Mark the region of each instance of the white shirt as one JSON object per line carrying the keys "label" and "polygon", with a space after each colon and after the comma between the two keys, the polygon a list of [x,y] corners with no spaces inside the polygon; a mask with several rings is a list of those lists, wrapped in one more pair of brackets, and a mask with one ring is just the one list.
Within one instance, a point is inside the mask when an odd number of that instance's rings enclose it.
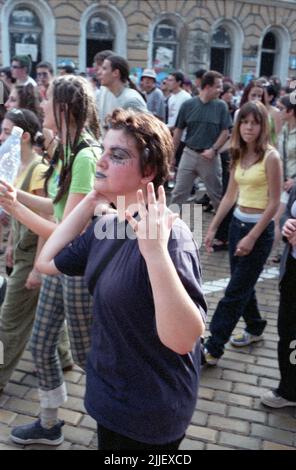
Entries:
{"label": "white shirt", "polygon": [[177,118],[181,107],[184,102],[192,98],[190,94],[184,90],[181,90],[180,92],[176,94],[172,94],[169,98],[168,103],[168,122],[167,124],[169,128],[171,128],[175,127]]}
{"label": "white shirt", "polygon": [[142,97],[139,92],[134,89],[128,88],[129,87],[124,87],[120,93],[119,95],[115,96],[116,103],[116,107],[126,109],[124,110],[131,109],[132,109],[139,112],[148,112],[147,106],[146,103]]}
{"label": "white shirt", "polygon": [[38,85],[37,84],[36,82],[32,77],[28,76],[28,77],[25,81],[17,80],[17,85],[26,86],[29,84],[32,84],[34,87]]}
{"label": "white shirt", "polygon": [[107,88],[103,86],[101,86],[96,96],[97,111],[98,111],[101,135],[104,136],[105,132],[106,132],[104,128],[105,123],[105,119],[107,115],[112,114],[113,111],[116,107],[116,98],[114,94]]}

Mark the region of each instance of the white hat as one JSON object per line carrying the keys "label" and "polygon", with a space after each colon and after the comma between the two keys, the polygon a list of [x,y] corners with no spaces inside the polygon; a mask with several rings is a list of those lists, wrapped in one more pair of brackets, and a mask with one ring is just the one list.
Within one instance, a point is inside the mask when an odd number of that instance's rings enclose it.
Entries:
{"label": "white hat", "polygon": [[157,76],[155,71],[153,69],[149,69],[148,68],[144,69],[144,70],[142,74],[142,78],[145,77],[149,78],[153,78],[156,82],[157,78]]}

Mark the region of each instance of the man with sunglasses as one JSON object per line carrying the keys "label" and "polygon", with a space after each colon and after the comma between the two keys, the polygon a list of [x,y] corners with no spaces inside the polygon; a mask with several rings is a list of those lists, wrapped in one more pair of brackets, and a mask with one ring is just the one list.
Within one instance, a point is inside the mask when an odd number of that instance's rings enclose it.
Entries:
{"label": "man with sunglasses", "polygon": [[12,77],[16,80],[16,84],[25,86],[29,84],[32,84],[33,86],[37,86],[37,84],[33,78],[29,76],[31,69],[31,60],[29,56],[23,55],[15,55],[12,60],[11,67]]}

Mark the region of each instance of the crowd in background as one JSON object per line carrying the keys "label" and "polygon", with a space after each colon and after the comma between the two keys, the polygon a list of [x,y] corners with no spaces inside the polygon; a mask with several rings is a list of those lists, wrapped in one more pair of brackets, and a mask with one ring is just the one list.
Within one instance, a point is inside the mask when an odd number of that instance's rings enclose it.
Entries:
{"label": "crowd in background", "polygon": [[[172,71],[159,83],[155,69],[144,69],[136,84],[126,60],[110,51],[102,51],[94,56],[94,74],[78,73],[73,65],[66,65],[56,73],[49,62],[37,63],[35,79],[30,76],[31,62],[28,56],[14,56],[10,67],[0,67],[4,101],[0,106],[1,144],[9,137],[14,125],[22,128],[21,165],[14,187],[2,183],[0,203],[4,209],[0,217],[0,254],[4,255],[8,280],[3,281],[1,290],[0,337],[8,352],[6,365],[0,367],[0,392],[4,390],[29,340],[38,378],[41,408],[40,419],[33,424],[14,429],[11,437],[16,443],[27,444],[39,442],[57,446],[63,439],[57,409],[68,399],[63,374],[76,363],[87,370],[88,383],[86,400],[88,412],[98,421],[99,448],[178,448],[190,419],[198,385],[199,362],[216,367],[228,341],[237,348],[262,340],[266,321],[261,317],[255,294],[255,286],[266,262],[281,263],[279,325],[279,364],[281,379],[278,389],[265,393],[261,403],[271,407],[296,406],[296,368],[289,361],[291,343],[296,339],[296,303],[294,287],[296,276],[296,81],[292,77],[283,83],[276,77],[259,77],[245,84],[237,83],[215,71],[198,70],[193,78],[180,71]],[[138,205],[141,218],[152,215],[145,208],[145,200],[156,205],[154,189],[165,206],[165,193],[172,204],[197,203],[214,215],[204,242],[208,253],[230,250],[231,280],[214,314],[210,327],[210,336],[203,340],[206,306],[201,287],[199,262],[194,240],[190,261],[180,245],[173,246],[169,237],[174,223],[166,227],[169,256],[175,261],[173,266],[164,254],[163,261],[167,275],[156,270],[152,260],[159,249],[139,241],[139,250],[135,252],[135,245],[113,246],[114,259],[103,260],[103,274],[95,269],[93,227],[84,231],[99,206],[107,204],[107,219],[116,213],[115,196],[123,195]],[[144,313],[143,325],[139,325],[129,297],[121,289],[113,302],[98,290],[88,295],[93,278],[113,297],[107,284],[122,281],[124,273],[129,289],[135,288],[135,300]],[[129,347],[117,340],[114,331],[110,331],[109,346],[102,330],[110,327],[132,331]],[[139,369],[134,382],[144,381],[135,391],[128,384],[127,372],[132,366],[127,356],[131,351]],[[153,330],[154,314],[157,322],[157,338],[145,338],[143,327]],[[158,408],[149,399],[151,385],[160,390]],[[247,326],[241,335],[231,335],[241,316]],[[130,309],[132,321],[117,318],[113,311],[123,305],[122,316]],[[114,348],[116,366],[108,389],[109,372],[114,365],[110,359],[110,347]],[[184,380],[178,407],[173,383]],[[164,316],[169,297],[174,298],[171,321]],[[157,286],[161,279],[172,288],[167,298]],[[137,234],[141,223],[129,213],[127,219]],[[115,187],[108,187],[106,172],[114,164],[110,178]],[[185,380],[184,369],[191,357],[193,366]],[[126,267],[129,263],[143,280],[139,281]],[[142,171],[135,170],[132,155],[136,155]],[[96,194],[96,187],[103,188],[103,203]],[[4,234],[10,226],[7,245],[4,251]],[[143,370],[152,383],[145,382],[139,370]],[[115,263],[118,249],[126,251]],[[183,311],[185,320],[178,317],[177,306]],[[130,402],[138,406],[138,414],[131,410]],[[155,422],[162,416],[166,429]],[[117,278],[105,266],[118,270]],[[196,196],[201,187],[205,190],[202,198]],[[113,406],[117,423],[111,423]],[[113,325],[105,319],[109,312]],[[164,394],[167,399],[166,406],[160,396]],[[142,359],[146,350],[149,360]],[[96,315],[96,308],[104,313]]]}

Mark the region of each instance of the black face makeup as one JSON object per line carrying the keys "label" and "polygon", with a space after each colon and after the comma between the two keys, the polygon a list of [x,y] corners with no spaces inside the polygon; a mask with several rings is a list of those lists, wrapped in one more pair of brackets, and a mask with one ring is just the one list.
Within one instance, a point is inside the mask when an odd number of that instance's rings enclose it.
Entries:
{"label": "black face makeup", "polygon": [[110,160],[111,160],[113,164],[122,166],[131,165],[133,158],[135,158],[133,154],[132,154],[126,149],[116,146],[112,147],[110,147]]}

